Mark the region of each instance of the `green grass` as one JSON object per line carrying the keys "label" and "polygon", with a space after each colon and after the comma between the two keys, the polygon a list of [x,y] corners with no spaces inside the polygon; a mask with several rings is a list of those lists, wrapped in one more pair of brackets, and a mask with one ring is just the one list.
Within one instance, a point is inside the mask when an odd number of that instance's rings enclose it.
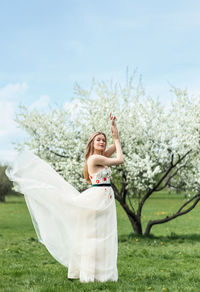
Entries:
{"label": "green grass", "polygon": [[[192,212],[167,223],[153,227],[151,236],[144,238],[133,234],[131,226],[128,220],[127,216],[117,202],[118,228],[119,249],[118,250],[118,266],[119,278],[118,282],[110,282],[102,283],[98,282],[90,283],[81,283],[77,280],[70,281],[67,277],[67,269],[56,261],[48,252],[44,246],[37,241],[36,235],[23,197],[19,197],[9,196],[6,203],[0,204],[0,291],[10,292],[27,291],[41,291],[45,292],[62,291],[114,291],[118,292],[139,291],[170,291],[174,292],[178,291],[183,292],[191,291],[200,292],[200,205],[195,208]],[[176,210],[184,200],[183,196],[172,194],[163,193],[156,195],[147,202],[144,209],[143,220],[145,225],[149,219],[160,218]]]}

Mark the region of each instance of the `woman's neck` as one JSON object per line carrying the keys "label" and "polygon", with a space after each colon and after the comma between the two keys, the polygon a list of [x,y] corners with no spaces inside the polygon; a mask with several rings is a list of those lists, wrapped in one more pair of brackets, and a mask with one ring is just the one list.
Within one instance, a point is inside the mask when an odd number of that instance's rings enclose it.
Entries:
{"label": "woman's neck", "polygon": [[94,153],[93,154],[103,155],[103,151],[99,150],[94,150]]}

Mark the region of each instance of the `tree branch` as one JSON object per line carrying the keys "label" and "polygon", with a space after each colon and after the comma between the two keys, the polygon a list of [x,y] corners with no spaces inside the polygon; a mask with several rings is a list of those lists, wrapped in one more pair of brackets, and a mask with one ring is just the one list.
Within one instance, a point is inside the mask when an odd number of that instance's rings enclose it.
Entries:
{"label": "tree branch", "polygon": [[177,212],[178,213],[180,213],[182,209],[186,206],[196,198],[198,198],[200,195],[200,193],[199,193],[194,196],[189,200],[184,203]]}
{"label": "tree branch", "polygon": [[53,151],[54,150],[49,149],[50,152],[59,157],[64,158],[69,158],[69,156],[63,155]]}
{"label": "tree branch", "polygon": [[[188,213],[189,212],[195,207],[200,200],[200,193],[196,194],[198,195],[193,196],[190,200],[183,204],[179,210],[174,214],[170,216],[166,216],[165,218],[151,221],[151,220],[148,222],[144,235],[148,235],[149,234],[151,229],[153,225],[165,223],[174,219],[177,217],[181,216]],[[181,212],[182,209],[195,199],[196,198],[195,202],[187,209]]]}
{"label": "tree branch", "polygon": [[119,192],[116,186],[111,182],[111,185],[114,191],[115,196],[116,198],[124,209],[126,211],[127,215],[134,219],[135,221],[139,221],[137,219],[136,213],[135,215],[134,209],[132,212],[129,207],[125,202],[124,204],[124,202],[122,197],[121,197]]}
{"label": "tree branch", "polygon": [[[69,158],[69,156],[63,155],[56,152],[52,150],[48,147],[44,145],[41,145],[43,148],[49,151],[55,155],[62,158]],[[40,136],[35,129],[32,129],[32,131],[35,136],[35,138],[39,140]]]}
{"label": "tree branch", "polygon": [[120,197],[120,192],[119,191],[115,185],[115,183],[114,185],[111,181],[111,187],[113,188],[114,194],[116,199],[121,203],[123,202],[121,195]]}
{"label": "tree branch", "polygon": [[129,195],[127,196],[128,198],[128,200],[133,211],[135,214],[135,210],[133,206]]}
{"label": "tree branch", "polygon": [[185,166],[185,165],[180,166],[182,167],[177,168],[177,170],[170,176],[169,177],[164,185],[158,189],[154,190],[157,192],[163,190],[168,184],[171,179],[177,174],[179,170]]}
{"label": "tree branch", "polygon": [[174,163],[174,154],[172,154],[170,165],[173,167],[174,166],[173,161]]}
{"label": "tree branch", "polygon": [[42,145],[42,147],[55,155],[62,158],[69,158],[69,156],[63,155],[56,152],[50,149],[49,147]]}
{"label": "tree branch", "polygon": [[138,210],[137,213],[137,217],[140,218],[142,209],[145,202],[152,194],[152,193],[156,191],[156,189],[160,186],[163,181],[168,175],[171,171],[171,170],[177,166],[177,164],[181,162],[192,150],[191,149],[185,153],[181,158],[179,154],[179,159],[174,164],[174,156],[172,153],[170,165],[166,172],[165,173],[161,178],[155,185],[155,186],[146,193],[142,198],[139,204]]}
{"label": "tree branch", "polygon": [[126,201],[127,190],[126,189],[126,176],[124,172],[123,171],[122,180],[122,188],[120,192],[120,195],[123,199],[124,204]]}

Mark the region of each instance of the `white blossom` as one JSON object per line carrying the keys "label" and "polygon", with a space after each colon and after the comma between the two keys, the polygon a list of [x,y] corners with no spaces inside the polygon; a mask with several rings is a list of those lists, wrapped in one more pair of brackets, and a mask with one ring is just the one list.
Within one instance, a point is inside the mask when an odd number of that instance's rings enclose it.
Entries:
{"label": "white blossom", "polygon": [[76,106],[74,114],[73,107],[65,103],[64,109],[54,109],[44,114],[35,109],[30,112],[27,108],[22,107],[16,119],[20,127],[24,128],[30,135],[29,139],[16,147],[20,149],[26,146],[34,151],[42,158],[46,160],[70,183],[81,190],[88,187],[83,177],[84,156],[85,146],[90,135],[95,131],[99,130],[107,133],[108,146],[113,143],[110,130],[109,112],[117,116],[117,124],[125,160],[125,164],[112,168],[112,176],[113,182],[121,181],[123,172],[126,177],[126,187],[132,195],[136,195],[154,187],[159,178],[169,167],[171,163],[175,163],[178,159],[188,153],[184,159],[177,165],[176,169],[180,167],[176,175],[171,180],[171,187],[182,187],[186,190],[198,190],[200,185],[200,161],[199,157],[200,127],[200,98],[189,97],[188,93],[184,90],[173,88],[174,99],[168,111],[156,100],[145,95],[141,83],[136,86],[131,81],[128,87],[124,88],[119,84],[101,82],[97,83],[93,80],[90,90],[84,90],[76,84],[75,91]]}

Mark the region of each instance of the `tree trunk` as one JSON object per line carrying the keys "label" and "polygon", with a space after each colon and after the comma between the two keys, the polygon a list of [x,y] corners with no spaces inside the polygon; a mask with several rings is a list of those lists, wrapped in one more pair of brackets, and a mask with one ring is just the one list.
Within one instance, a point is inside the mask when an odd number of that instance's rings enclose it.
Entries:
{"label": "tree trunk", "polygon": [[139,234],[142,235],[142,225],[140,221],[135,221],[134,218],[132,218],[129,214],[128,217],[134,230],[135,234]]}
{"label": "tree trunk", "polygon": [[122,202],[123,201],[119,201],[121,205],[126,213],[129,219],[135,233],[136,234],[138,234],[142,235],[142,226],[140,218],[139,220],[138,218],[135,214],[135,213],[130,210],[127,204]]}

